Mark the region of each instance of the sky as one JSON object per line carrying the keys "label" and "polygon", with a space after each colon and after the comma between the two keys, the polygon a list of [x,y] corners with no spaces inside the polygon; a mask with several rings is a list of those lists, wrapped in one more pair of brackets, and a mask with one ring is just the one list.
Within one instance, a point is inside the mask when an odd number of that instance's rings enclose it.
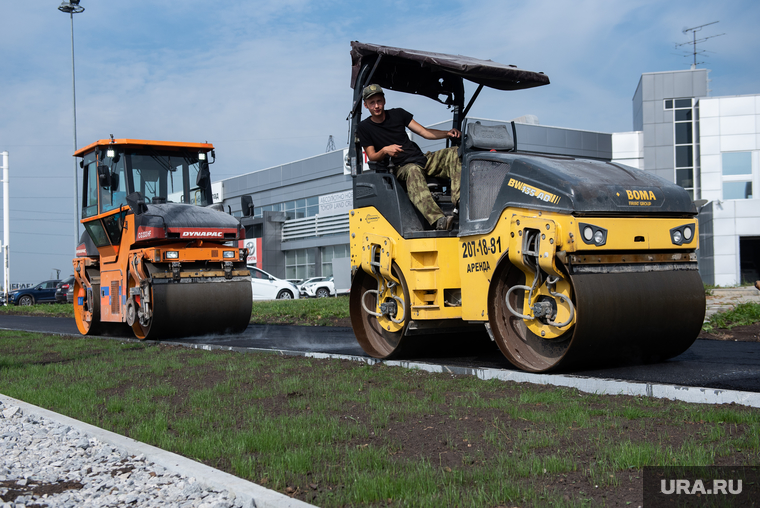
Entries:
{"label": "sky", "polygon": [[[604,132],[632,131],[632,98],[642,73],[686,69],[692,64],[691,46],[675,49],[676,44],[692,40],[682,29],[720,21],[697,32],[697,38],[720,35],[699,45],[698,67],[710,69],[711,96],[760,94],[759,36],[760,2],[753,0],[715,2],[700,0],[537,0],[527,1],[497,0],[337,1],[323,0],[140,0],[124,1],[80,0],[85,12],[74,15],[77,136],[78,148],[107,137],[214,143],[218,160],[211,168],[214,181],[324,153],[331,135],[338,149],[347,146],[347,116],[351,105],[349,41],[471,56],[548,74],[551,85],[518,92],[483,91],[469,114],[473,117],[508,120],[532,113],[544,125]],[[10,282],[31,283],[71,274],[75,242],[71,26],[70,16],[57,10],[60,0],[0,0],[0,150],[10,153]],[[405,107],[424,126],[451,118],[448,110],[427,98],[388,93],[388,107]]]}

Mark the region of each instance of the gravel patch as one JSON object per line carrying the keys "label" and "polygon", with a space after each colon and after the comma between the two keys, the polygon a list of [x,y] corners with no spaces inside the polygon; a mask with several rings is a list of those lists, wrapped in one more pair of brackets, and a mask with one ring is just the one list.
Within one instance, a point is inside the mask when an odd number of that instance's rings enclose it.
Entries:
{"label": "gravel patch", "polygon": [[85,507],[110,507],[223,508],[242,507],[243,503],[228,491],[217,491],[201,487],[195,478],[171,472],[147,460],[144,455],[135,456],[70,427],[36,415],[25,415],[21,408],[0,402],[0,508]]}

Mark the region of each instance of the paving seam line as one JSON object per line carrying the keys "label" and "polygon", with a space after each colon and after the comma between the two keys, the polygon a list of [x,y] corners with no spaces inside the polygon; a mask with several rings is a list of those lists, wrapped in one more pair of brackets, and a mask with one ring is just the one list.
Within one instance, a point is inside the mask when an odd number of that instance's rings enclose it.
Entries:
{"label": "paving seam line", "polygon": [[195,478],[199,485],[218,491],[226,490],[242,501],[244,508],[310,508],[315,506],[288,496],[182,456],[135,440],[37,406],[19,400],[0,393],[0,401],[8,405],[20,407],[24,413],[39,416],[76,429],[80,432],[135,456],[144,455],[147,461],[153,462],[171,472]]}

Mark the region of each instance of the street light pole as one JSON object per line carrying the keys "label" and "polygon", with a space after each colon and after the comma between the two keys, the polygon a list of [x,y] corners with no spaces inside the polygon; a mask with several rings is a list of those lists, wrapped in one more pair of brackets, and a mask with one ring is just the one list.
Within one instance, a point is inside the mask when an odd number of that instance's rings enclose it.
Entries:
{"label": "street light pole", "polygon": [[[61,12],[69,13],[71,21],[71,49],[72,71],[72,86],[73,108],[73,141],[74,153],[77,149],[76,111],[75,73],[74,56],[74,35],[73,14],[82,12],[86,9],[79,5],[80,0],[69,0],[68,2],[64,0],[58,8]],[[74,194],[75,198],[74,203],[75,211],[74,218],[75,238],[74,251],[78,247],[79,243],[78,200],[78,184],[77,179],[78,175],[77,164],[77,159],[74,157]]]}

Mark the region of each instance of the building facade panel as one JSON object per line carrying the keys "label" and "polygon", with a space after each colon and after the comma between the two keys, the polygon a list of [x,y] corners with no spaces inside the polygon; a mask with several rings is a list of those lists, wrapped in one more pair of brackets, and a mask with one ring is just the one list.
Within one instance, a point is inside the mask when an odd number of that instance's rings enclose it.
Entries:
{"label": "building facade panel", "polygon": [[[705,137],[716,136],[720,136],[721,132],[720,125],[720,117],[710,117],[706,118],[700,118],[700,135],[703,139]],[[718,152],[720,151],[718,148]]]}
{"label": "building facade panel", "polygon": [[645,127],[648,124],[652,124],[656,123],[655,110],[659,105],[654,101],[645,101],[642,106],[643,116],[643,123]]}
{"label": "building facade panel", "polygon": [[757,149],[757,135],[751,134],[741,134],[737,135],[733,135],[721,136],[721,152],[751,151]]}
{"label": "building facade panel", "polygon": [[[719,218],[717,212],[713,220],[715,235],[716,238],[720,237],[733,237],[736,235],[735,220],[733,217],[727,218]],[[720,209],[720,205],[716,208]]]}
{"label": "building facade panel", "polygon": [[703,120],[707,118],[720,117],[720,100],[718,99],[705,98],[700,100],[700,120]]}
{"label": "building facade panel", "polygon": [[641,100],[645,102],[650,101],[657,99],[655,95],[654,82],[655,78],[653,73],[642,74],[641,80],[642,92]]}
{"label": "building facade panel", "polygon": [[[760,218],[760,204],[757,199],[745,200],[735,200],[735,212],[738,217],[753,218],[757,219]],[[760,223],[757,224],[760,226]]]}
{"label": "building facade panel", "polygon": [[713,248],[715,256],[730,256],[735,257],[738,253],[738,246],[735,235],[721,235],[715,237],[714,247]]}
{"label": "building facade panel", "polygon": [[722,196],[722,178],[720,172],[705,173],[704,170],[701,175],[702,181],[702,195],[703,199],[713,200],[718,199]]}
{"label": "building facade panel", "polygon": [[675,97],[675,82],[674,77],[672,73],[665,73],[660,75],[662,78],[663,83],[662,92],[662,97]]}
{"label": "building facade panel", "polygon": [[673,163],[674,153],[674,149],[673,145],[658,146],[655,147],[656,153],[655,166],[660,171],[669,171],[669,180],[673,182],[673,171],[674,167]]}
{"label": "building facade panel", "polygon": [[[756,213],[752,213],[753,216],[737,216],[735,222],[736,234],[740,236],[760,236],[760,222]],[[753,207],[755,212],[758,207]]]}
{"label": "building facade panel", "polygon": [[656,146],[674,146],[674,132],[672,124],[663,123],[659,123],[654,125],[655,129],[655,142]]}
{"label": "building facade panel", "polygon": [[751,115],[739,115],[724,117],[720,117],[720,135],[726,135],[755,134],[757,126],[756,123],[757,117],[753,114]]}
{"label": "building facade panel", "polygon": [[683,72],[677,72],[673,74],[674,84],[674,92],[673,96],[676,98],[681,97],[693,97],[694,95],[693,82],[690,74]]}
{"label": "building facade panel", "polygon": [[720,104],[720,116],[724,118],[731,116],[739,116],[756,113],[755,105],[756,101],[755,96],[738,96],[734,97],[723,97],[719,98]]}
{"label": "building facade panel", "polygon": [[740,283],[737,275],[739,268],[738,258],[734,255],[725,255],[723,256],[715,256],[715,265],[716,269],[715,274],[715,285],[722,286],[734,286]]}

